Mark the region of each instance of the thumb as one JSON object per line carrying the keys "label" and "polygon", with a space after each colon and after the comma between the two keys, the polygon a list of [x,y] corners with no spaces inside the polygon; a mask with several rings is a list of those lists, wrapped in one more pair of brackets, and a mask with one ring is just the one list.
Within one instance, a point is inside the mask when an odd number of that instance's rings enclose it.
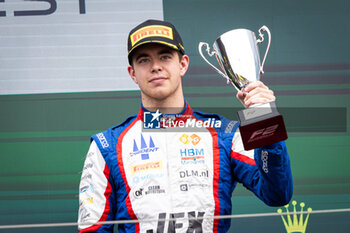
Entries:
{"label": "thumb", "polygon": [[239,93],[238,91],[236,95],[237,99],[238,99],[242,102],[243,102],[246,95],[243,91],[239,91]]}

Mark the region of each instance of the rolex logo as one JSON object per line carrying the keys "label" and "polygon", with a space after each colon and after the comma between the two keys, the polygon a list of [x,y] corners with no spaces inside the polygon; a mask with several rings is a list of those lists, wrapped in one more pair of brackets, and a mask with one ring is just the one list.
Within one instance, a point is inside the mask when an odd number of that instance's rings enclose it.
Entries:
{"label": "rolex logo", "polygon": [[[298,202],[294,201],[292,202],[293,208],[293,213],[290,213],[289,209],[289,205],[285,205],[286,212],[287,214],[285,218],[284,215],[281,215],[282,220],[286,229],[287,233],[305,233],[310,213],[312,212],[312,208],[308,208],[306,213],[303,212],[305,206],[305,202],[301,202],[300,205],[301,209],[299,213],[297,213],[296,208],[297,203]],[[281,214],[282,213],[282,209],[281,208],[276,211]],[[304,218],[304,214],[306,214],[305,221]],[[299,219],[298,217],[299,214]]]}

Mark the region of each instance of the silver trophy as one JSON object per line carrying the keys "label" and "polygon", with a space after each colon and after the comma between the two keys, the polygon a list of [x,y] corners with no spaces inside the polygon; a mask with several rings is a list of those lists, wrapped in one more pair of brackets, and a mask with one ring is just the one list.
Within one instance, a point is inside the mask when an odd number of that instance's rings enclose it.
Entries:
{"label": "silver trophy", "polygon": [[[216,39],[213,45],[213,51],[210,51],[209,43],[200,42],[198,47],[201,57],[212,67],[239,91],[246,87],[251,82],[258,81],[264,73],[263,69],[268,52],[270,48],[271,40],[271,33],[267,26],[262,26],[259,30],[259,39],[256,39],[254,32],[246,29],[237,29],[226,32]],[[274,102],[261,105],[256,105],[238,112],[238,116],[240,123],[240,130],[244,146],[246,150],[252,149],[271,144],[286,139],[287,135],[284,123],[283,118],[278,112]],[[258,45],[264,41],[264,37],[263,30],[268,34],[268,43],[262,64],[260,60]],[[206,59],[202,52],[203,46],[206,46],[207,54],[211,57],[215,55],[221,69],[220,70]]]}
{"label": "silver trophy", "polygon": [[[236,29],[227,32],[218,37],[213,45],[213,50],[211,53],[208,43],[202,42],[199,43],[199,52],[203,59],[230,83],[238,90],[240,90],[245,87],[248,83],[260,80],[260,75],[264,73],[263,68],[271,43],[271,34],[269,30],[266,26],[262,26],[259,30],[259,39],[256,39],[254,32],[246,29]],[[258,44],[264,42],[264,35],[261,31],[266,31],[269,38],[267,47],[262,64],[260,66],[260,60]],[[209,56],[215,55],[222,71],[221,71],[213,65],[203,56],[202,50],[202,46],[206,46],[206,50]]]}

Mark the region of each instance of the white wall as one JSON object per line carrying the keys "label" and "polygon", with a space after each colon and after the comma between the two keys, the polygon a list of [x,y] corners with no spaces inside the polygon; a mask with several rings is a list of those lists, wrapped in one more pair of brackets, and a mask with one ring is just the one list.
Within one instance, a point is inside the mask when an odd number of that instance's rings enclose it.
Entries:
{"label": "white wall", "polygon": [[127,36],[130,29],[148,18],[163,19],[163,11],[162,0],[47,0],[43,1],[5,0],[0,0],[0,94],[54,93],[129,90],[134,90],[138,87],[132,82],[127,73]]}

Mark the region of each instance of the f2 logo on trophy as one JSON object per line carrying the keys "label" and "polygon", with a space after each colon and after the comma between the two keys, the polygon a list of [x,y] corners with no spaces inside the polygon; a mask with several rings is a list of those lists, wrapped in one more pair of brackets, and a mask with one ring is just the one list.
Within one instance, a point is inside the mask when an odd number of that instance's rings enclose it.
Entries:
{"label": "f2 logo on trophy", "polygon": [[[246,87],[249,83],[260,80],[260,76],[264,73],[263,68],[271,43],[271,34],[269,30],[266,26],[262,26],[259,30],[259,39],[256,39],[254,32],[246,29],[237,29],[226,32],[216,39],[213,45],[213,50],[211,53],[208,43],[200,42],[198,47],[201,57],[213,68],[226,79],[228,84],[231,83],[238,91]],[[244,110],[238,111],[238,117],[240,124],[240,130],[245,150],[248,150],[271,144],[288,138],[284,122],[282,115],[278,112],[274,101],[264,104],[254,105]],[[267,32],[269,40],[263,61],[260,66],[260,60],[258,44],[264,42],[264,36],[263,31]],[[202,46],[206,46],[206,51],[210,57],[215,55],[221,69],[220,70],[210,63],[205,57],[202,52]]]}

